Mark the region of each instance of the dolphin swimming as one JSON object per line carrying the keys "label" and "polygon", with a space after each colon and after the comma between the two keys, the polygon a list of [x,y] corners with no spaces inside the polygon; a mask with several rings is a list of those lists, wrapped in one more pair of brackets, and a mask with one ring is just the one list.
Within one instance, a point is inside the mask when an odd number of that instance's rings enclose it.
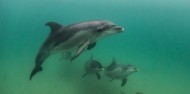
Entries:
{"label": "dolphin swimming", "polygon": [[104,72],[106,76],[110,77],[111,79],[111,81],[115,79],[121,79],[122,81],[121,87],[123,87],[127,82],[127,77],[135,72],[137,72],[139,69],[133,65],[129,64],[116,64],[116,62],[114,58],[112,62],[108,67],[106,67]]}
{"label": "dolphin swimming", "polygon": [[108,36],[116,34],[121,32],[124,31],[124,28],[113,23],[113,22],[105,20],[100,20],[96,21],[89,21],[76,23],[66,26],[60,25],[59,23],[53,22],[49,22],[45,24],[45,25],[50,27],[51,31],[49,35],[41,47],[36,57],[35,62],[35,66],[32,71],[30,77],[30,81],[34,75],[40,71],[42,71],[42,65],[45,60],[53,53],[55,52],[64,53],[69,53],[69,57],[70,56],[70,52],[75,52],[74,55],[71,56],[70,60],[72,61],[80,55],[85,49],[89,50],[95,47],[97,41],[102,38]]}
{"label": "dolphin swimming", "polygon": [[81,77],[84,77],[90,74],[96,74],[96,75],[99,80],[101,79],[100,72],[104,70],[105,69],[101,66],[103,65],[98,61],[93,59],[93,57],[91,54],[91,58],[86,62],[84,66],[85,72],[83,76]]}

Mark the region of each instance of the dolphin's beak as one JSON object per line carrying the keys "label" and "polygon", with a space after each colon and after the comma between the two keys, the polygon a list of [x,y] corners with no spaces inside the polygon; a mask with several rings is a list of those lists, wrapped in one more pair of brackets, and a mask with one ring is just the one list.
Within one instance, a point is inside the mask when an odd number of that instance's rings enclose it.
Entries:
{"label": "dolphin's beak", "polygon": [[121,31],[124,31],[126,29],[122,28]]}
{"label": "dolphin's beak", "polygon": [[101,71],[104,71],[106,69],[102,68],[101,67]]}
{"label": "dolphin's beak", "polygon": [[104,71],[104,68],[94,68],[99,71]]}
{"label": "dolphin's beak", "polygon": [[115,26],[114,29],[116,29],[116,30],[121,32],[124,31],[124,27],[119,26]]}
{"label": "dolphin's beak", "polygon": [[136,71],[139,71],[141,69],[137,68]]}
{"label": "dolphin's beak", "polygon": [[123,26],[122,28],[120,25],[120,31],[124,31],[125,30]]}

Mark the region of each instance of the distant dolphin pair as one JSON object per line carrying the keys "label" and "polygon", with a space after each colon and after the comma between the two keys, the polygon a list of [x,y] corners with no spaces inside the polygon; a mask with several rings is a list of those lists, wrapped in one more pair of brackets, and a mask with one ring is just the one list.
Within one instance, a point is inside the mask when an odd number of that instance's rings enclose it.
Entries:
{"label": "distant dolphin pair", "polygon": [[49,26],[51,30],[51,33],[43,44],[36,57],[35,64],[35,66],[31,73],[30,77],[30,81],[34,75],[40,71],[42,71],[42,64],[45,60],[47,58],[54,52],[58,51],[64,53],[69,53],[75,49],[77,49],[74,55],[70,58],[71,60],[72,61],[80,55],[85,49],[89,50],[95,47],[96,43],[96,41],[106,36],[112,35],[124,31],[124,28],[113,23],[113,22],[105,20],[101,20],[97,21],[90,21],[72,24],[67,26],[63,26],[55,22],[50,22],[46,23],[46,26]]}
{"label": "distant dolphin pair", "polygon": [[139,69],[133,65],[129,64],[117,64],[114,58],[112,62],[109,66],[105,67],[103,67],[101,63],[98,61],[92,58],[94,57],[92,55],[91,58],[86,62],[84,67],[85,71],[84,75],[82,76],[84,77],[89,74],[96,74],[97,77],[100,81],[101,75],[100,77],[100,72],[104,70],[104,74],[108,77],[111,78],[111,81],[115,79],[117,79],[122,80],[121,87],[123,87],[127,82],[127,77],[132,74],[138,71]]}

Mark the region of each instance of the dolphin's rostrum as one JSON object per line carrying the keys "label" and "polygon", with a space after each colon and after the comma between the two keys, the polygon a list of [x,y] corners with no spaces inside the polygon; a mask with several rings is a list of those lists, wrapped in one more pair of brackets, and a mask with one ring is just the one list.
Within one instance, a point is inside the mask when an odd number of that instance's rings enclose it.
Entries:
{"label": "dolphin's rostrum", "polygon": [[113,23],[113,22],[105,20],[101,20],[97,21],[90,21],[77,23],[66,26],[63,26],[55,22],[50,22],[46,23],[46,26],[49,26],[51,30],[51,33],[43,44],[36,57],[35,64],[35,66],[31,73],[30,77],[30,81],[34,75],[40,71],[42,71],[42,64],[45,60],[47,58],[54,52],[68,53],[74,50],[75,51],[74,55],[72,55],[70,59],[72,61],[76,58],[87,48],[87,50],[89,50],[95,47],[96,43],[96,41],[106,36],[112,35],[118,33],[125,30],[124,29],[124,28]]}

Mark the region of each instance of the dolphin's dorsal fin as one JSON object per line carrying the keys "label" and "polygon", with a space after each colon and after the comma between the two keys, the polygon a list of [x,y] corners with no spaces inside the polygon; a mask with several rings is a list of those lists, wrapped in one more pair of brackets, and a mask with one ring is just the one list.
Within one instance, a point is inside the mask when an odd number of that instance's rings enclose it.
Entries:
{"label": "dolphin's dorsal fin", "polygon": [[52,35],[58,32],[58,31],[62,26],[63,28],[63,26],[55,22],[49,22],[45,24],[45,25],[50,27],[51,31],[50,35]]}
{"label": "dolphin's dorsal fin", "polygon": [[111,64],[112,65],[116,65],[116,62],[114,57]]}
{"label": "dolphin's dorsal fin", "polygon": [[113,58],[113,60],[111,64],[105,69],[109,70],[113,70],[115,68],[116,64],[115,58]]}

